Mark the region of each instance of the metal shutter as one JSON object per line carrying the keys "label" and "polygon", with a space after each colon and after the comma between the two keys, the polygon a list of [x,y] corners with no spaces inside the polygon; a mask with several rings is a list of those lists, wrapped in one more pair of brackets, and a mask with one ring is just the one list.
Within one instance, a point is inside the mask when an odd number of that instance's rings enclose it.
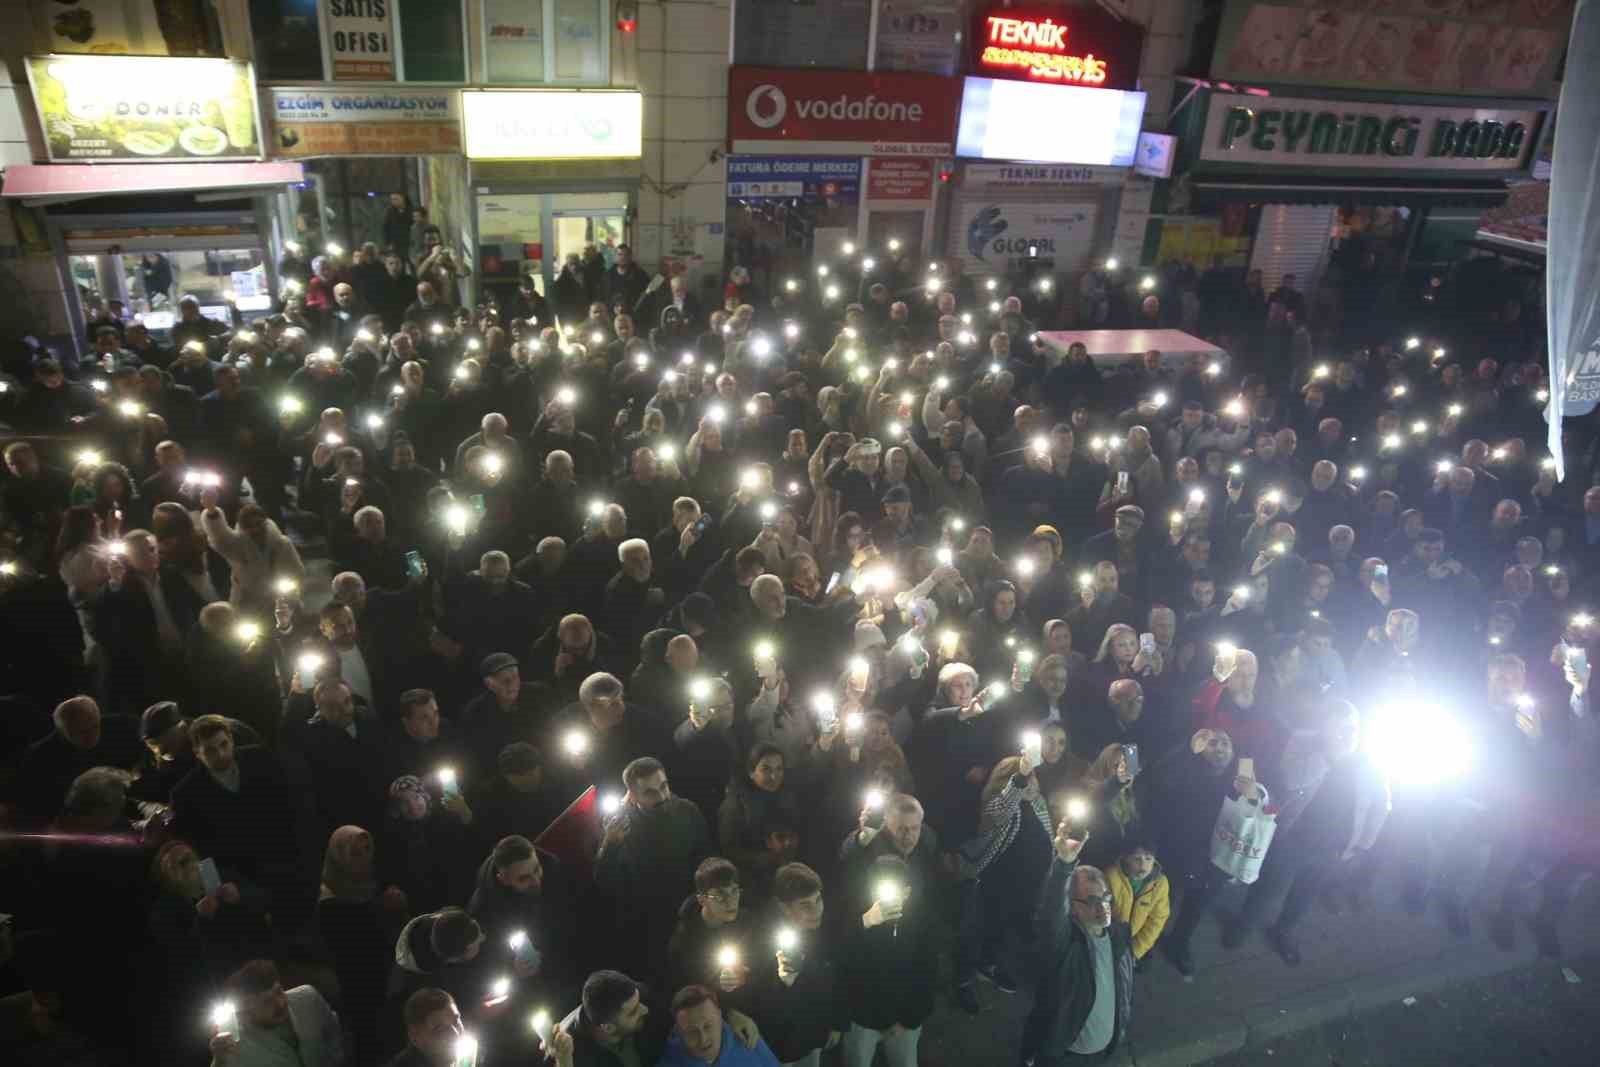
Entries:
{"label": "metal shutter", "polygon": [[1263,271],[1263,286],[1268,293],[1277,288],[1283,274],[1295,274],[1299,291],[1309,293],[1315,290],[1325,263],[1337,210],[1334,205],[1301,205],[1267,204],[1262,207],[1251,256],[1250,268]]}

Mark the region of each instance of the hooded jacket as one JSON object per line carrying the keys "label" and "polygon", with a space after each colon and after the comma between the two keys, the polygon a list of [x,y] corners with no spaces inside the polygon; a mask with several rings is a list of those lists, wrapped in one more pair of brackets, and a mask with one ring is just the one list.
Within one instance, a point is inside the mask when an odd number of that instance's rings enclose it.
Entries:
{"label": "hooded jacket", "polygon": [[1118,864],[1112,864],[1105,871],[1106,881],[1114,899],[1113,916],[1117,922],[1127,924],[1131,935],[1131,946],[1135,959],[1142,959],[1156,943],[1170,916],[1169,882],[1158,863],[1135,895],[1131,881]]}

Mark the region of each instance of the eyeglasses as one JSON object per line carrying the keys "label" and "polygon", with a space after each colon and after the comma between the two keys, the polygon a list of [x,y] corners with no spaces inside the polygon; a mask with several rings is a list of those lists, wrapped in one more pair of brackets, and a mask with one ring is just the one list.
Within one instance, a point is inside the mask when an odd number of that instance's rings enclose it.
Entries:
{"label": "eyeglasses", "polygon": [[1107,894],[1093,897],[1071,897],[1072,902],[1092,906],[1098,905],[1103,906],[1108,910],[1112,909],[1115,900],[1111,894]]}

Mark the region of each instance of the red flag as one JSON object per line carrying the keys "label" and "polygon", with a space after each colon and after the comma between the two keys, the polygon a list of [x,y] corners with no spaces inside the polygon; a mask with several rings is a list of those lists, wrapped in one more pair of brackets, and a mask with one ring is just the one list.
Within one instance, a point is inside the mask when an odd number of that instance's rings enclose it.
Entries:
{"label": "red flag", "polygon": [[594,860],[603,832],[596,789],[591,785],[542,831],[534,843],[557,856],[577,878],[588,882],[592,877]]}

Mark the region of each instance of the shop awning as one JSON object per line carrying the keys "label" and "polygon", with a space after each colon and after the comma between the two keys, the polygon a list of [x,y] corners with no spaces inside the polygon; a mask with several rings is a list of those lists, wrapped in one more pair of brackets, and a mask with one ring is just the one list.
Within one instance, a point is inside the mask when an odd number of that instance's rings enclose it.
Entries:
{"label": "shop awning", "polygon": [[106,195],[177,192],[220,192],[236,190],[245,195],[303,181],[303,165],[297,162],[220,162],[216,163],[90,164],[15,165],[5,168],[1,197],[26,199],[45,204]]}
{"label": "shop awning", "polygon": [[1375,179],[1371,178],[1354,179],[1266,176],[1235,177],[1193,175],[1191,181],[1195,198],[1213,203],[1234,202],[1429,207],[1447,206],[1494,207],[1504,202],[1509,194],[1505,181]]}

